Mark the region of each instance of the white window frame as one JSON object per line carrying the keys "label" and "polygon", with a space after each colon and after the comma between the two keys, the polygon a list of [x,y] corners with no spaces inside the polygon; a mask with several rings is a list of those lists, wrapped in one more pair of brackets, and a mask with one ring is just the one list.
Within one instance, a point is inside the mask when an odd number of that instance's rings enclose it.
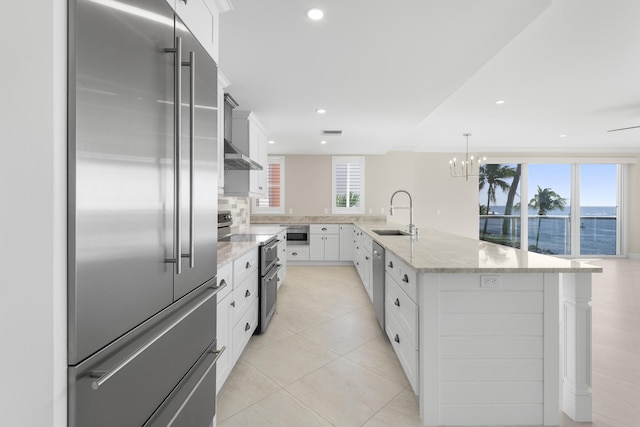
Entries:
{"label": "white window frame", "polygon": [[[253,213],[260,214],[285,214],[285,158],[282,156],[268,156],[267,169],[270,164],[276,163],[280,164],[280,200],[281,202],[279,207],[258,207],[258,201],[264,198],[254,198],[252,206],[253,210]],[[270,191],[270,186],[268,176],[268,169],[263,173],[267,173],[267,196]]]}
{"label": "white window frame", "polygon": [[[364,214],[365,210],[365,156],[332,156],[332,198],[331,202],[332,210],[332,214]],[[354,164],[357,163],[360,165],[360,180],[361,184],[360,193],[360,206],[354,207],[340,207],[336,206],[336,198],[337,194],[336,189],[336,166],[346,164]]]}

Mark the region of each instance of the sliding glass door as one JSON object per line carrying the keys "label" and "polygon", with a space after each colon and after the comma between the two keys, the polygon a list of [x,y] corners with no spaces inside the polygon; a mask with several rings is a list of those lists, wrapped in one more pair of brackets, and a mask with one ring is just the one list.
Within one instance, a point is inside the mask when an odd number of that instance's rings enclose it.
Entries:
{"label": "sliding glass door", "polygon": [[[623,164],[486,164],[479,173],[479,239],[545,254],[569,256],[589,256],[618,255],[622,254],[621,235],[621,193],[623,174]],[[521,224],[528,224],[523,230]]]}

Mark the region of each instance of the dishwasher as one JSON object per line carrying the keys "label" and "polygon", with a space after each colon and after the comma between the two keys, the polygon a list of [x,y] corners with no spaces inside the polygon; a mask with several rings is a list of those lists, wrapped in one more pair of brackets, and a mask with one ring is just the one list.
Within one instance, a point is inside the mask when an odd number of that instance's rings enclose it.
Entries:
{"label": "dishwasher", "polygon": [[385,330],[385,251],[383,247],[375,241],[373,241],[373,257],[372,292],[373,306],[379,323],[383,331]]}

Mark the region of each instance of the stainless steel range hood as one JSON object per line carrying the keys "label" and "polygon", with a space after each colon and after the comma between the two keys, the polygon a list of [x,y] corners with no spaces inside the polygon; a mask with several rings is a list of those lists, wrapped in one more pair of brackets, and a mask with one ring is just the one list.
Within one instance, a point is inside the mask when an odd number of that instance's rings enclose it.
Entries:
{"label": "stainless steel range hood", "polygon": [[251,159],[231,143],[225,139],[224,162],[224,166],[225,170],[263,170],[262,166]]}
{"label": "stainless steel range hood", "polygon": [[252,159],[236,146],[232,142],[232,121],[233,109],[238,106],[237,102],[228,94],[224,94],[224,168],[226,170],[263,170],[263,167]]}

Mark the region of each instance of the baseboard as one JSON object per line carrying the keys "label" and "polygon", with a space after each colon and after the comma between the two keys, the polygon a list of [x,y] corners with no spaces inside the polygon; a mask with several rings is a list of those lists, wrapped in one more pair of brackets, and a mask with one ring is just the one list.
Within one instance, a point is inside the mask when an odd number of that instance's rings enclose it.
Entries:
{"label": "baseboard", "polygon": [[628,258],[631,259],[636,260],[640,260],[640,253],[628,253]]}

